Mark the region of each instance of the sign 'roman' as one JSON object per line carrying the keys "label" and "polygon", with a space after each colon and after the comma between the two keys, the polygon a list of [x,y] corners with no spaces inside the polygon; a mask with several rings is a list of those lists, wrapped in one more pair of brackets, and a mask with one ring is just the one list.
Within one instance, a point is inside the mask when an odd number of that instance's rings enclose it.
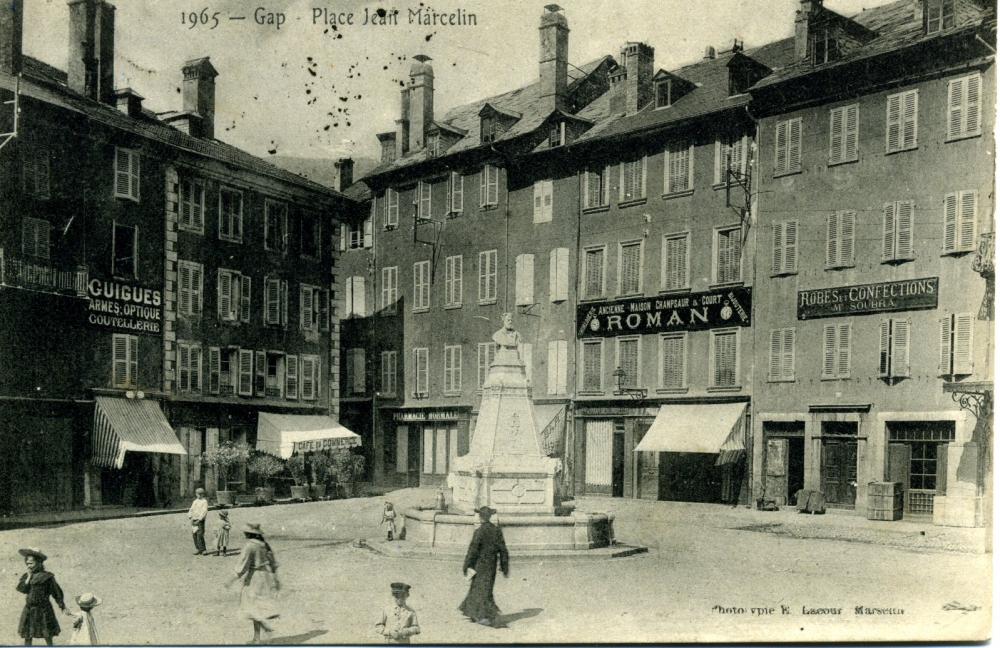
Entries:
{"label": "sign 'roman'", "polygon": [[90,279],[87,294],[89,299],[87,321],[92,326],[125,333],[155,335],[159,335],[161,331],[162,310],[161,306],[162,296],[159,290],[114,280]]}
{"label": "sign 'roman'", "polygon": [[632,334],[651,334],[674,331],[693,331],[735,326],[746,327],[751,324],[751,287],[735,287],[704,292],[679,295],[622,299],[610,302],[580,304],[577,308],[577,337],[609,337]]}
{"label": "sign 'roman'", "polygon": [[936,308],[938,304],[938,277],[926,278],[799,291],[797,313],[800,320],[829,317]]}

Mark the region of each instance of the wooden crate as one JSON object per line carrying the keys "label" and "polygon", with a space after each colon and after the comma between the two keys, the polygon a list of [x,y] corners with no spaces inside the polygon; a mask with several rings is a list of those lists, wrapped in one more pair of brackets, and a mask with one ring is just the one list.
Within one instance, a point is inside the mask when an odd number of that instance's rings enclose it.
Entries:
{"label": "wooden crate", "polygon": [[868,487],[868,497],[867,518],[871,520],[893,521],[902,519],[903,511],[903,494],[902,485],[897,482],[869,482]]}

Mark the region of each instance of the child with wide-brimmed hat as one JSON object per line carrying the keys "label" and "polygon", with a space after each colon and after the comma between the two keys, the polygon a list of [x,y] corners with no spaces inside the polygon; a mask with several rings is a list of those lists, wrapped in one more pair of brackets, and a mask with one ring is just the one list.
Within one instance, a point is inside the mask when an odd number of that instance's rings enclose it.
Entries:
{"label": "child with wide-brimmed hat", "polygon": [[81,611],[80,614],[76,614],[77,619],[74,623],[74,631],[69,643],[72,645],[99,645],[99,641],[94,620],[92,614],[92,610],[103,602],[94,594],[87,592],[76,597],[76,602]]}
{"label": "child with wide-brimmed hat", "polygon": [[218,513],[220,520],[220,528],[216,530],[216,556],[226,556],[230,534],[231,524],[229,520],[229,515],[227,511],[223,510]]}
{"label": "child with wide-brimmed hat", "polygon": [[71,614],[66,608],[62,591],[51,572],[45,571],[44,564],[47,559],[46,555],[36,548],[23,548],[18,551],[24,558],[27,570],[21,577],[16,586],[17,591],[26,594],[26,602],[20,618],[18,630],[26,645],[31,645],[33,638],[44,639],[47,645],[52,645],[52,638],[60,633],[60,628],[49,598],[53,599],[64,613]]}

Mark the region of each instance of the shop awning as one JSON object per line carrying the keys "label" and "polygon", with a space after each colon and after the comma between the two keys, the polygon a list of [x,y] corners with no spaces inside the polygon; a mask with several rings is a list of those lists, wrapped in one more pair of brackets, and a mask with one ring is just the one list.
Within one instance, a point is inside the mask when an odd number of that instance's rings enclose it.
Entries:
{"label": "shop awning", "polygon": [[718,454],[725,442],[739,438],[742,444],[742,435],[736,431],[742,428],[742,422],[746,403],[719,403],[717,404],[681,404],[661,406],[656,418],[635,451],[673,452]]}
{"label": "shop awning", "polygon": [[542,443],[542,450],[546,455],[551,456],[559,454],[562,447],[563,434],[565,419],[565,404],[543,404],[534,406],[535,424]]}
{"label": "shop awning", "polygon": [[344,448],[361,445],[361,438],[328,416],[308,415],[289,415],[265,413],[261,412],[258,416],[257,449],[287,459],[295,453],[331,449]]}
{"label": "shop awning", "polygon": [[98,396],[96,400],[91,460],[94,465],[122,469],[126,451],[184,455],[187,454],[156,401],[143,399],[132,399]]}

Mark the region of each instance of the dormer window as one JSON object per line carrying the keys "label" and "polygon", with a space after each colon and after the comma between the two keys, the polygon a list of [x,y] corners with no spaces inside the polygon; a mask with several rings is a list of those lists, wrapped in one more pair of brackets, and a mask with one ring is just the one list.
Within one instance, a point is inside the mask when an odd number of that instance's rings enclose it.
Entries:
{"label": "dormer window", "polygon": [[502,131],[500,120],[494,116],[487,116],[482,118],[481,125],[481,139],[482,143],[491,143],[495,141]]}
{"label": "dormer window", "polygon": [[669,107],[672,103],[672,79],[667,79],[656,83],[655,102],[655,107],[660,108]]}
{"label": "dormer window", "polygon": [[561,121],[550,123],[549,138],[549,146],[552,148],[558,147],[566,144],[566,122]]}
{"label": "dormer window", "polygon": [[955,13],[954,0],[926,0],[926,34],[932,34],[953,27],[955,23]]}
{"label": "dormer window", "polygon": [[771,73],[771,69],[758,61],[744,54],[740,50],[736,50],[727,65],[729,78],[729,97],[747,93],[752,86]]}
{"label": "dormer window", "polygon": [[821,27],[811,34],[812,45],[811,49],[812,55],[812,63],[816,65],[835,61],[840,58],[840,53],[838,44],[833,30],[827,27]]}
{"label": "dormer window", "polygon": [[433,156],[438,156],[441,152],[441,137],[439,133],[436,133],[428,135],[426,146],[428,153]]}
{"label": "dormer window", "polygon": [[385,140],[381,142],[381,163],[389,163],[395,161],[395,142],[391,140]]}

